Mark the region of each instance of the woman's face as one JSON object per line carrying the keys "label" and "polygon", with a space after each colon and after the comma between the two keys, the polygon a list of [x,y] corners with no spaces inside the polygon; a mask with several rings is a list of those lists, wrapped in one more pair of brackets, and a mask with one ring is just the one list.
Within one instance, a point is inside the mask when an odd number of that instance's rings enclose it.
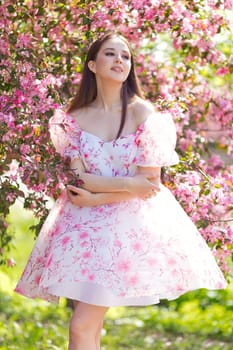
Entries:
{"label": "woman's face", "polygon": [[100,49],[98,53],[95,61],[89,61],[88,65],[90,70],[95,74],[97,79],[113,80],[119,82],[124,82],[127,78],[129,74],[131,67],[131,54],[127,45],[121,38],[115,37],[104,42]]}

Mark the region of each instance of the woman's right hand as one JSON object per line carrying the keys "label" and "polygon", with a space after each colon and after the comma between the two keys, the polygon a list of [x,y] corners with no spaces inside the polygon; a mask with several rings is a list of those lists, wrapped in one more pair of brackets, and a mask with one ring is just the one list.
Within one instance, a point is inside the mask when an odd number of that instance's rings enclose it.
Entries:
{"label": "woman's right hand", "polygon": [[70,185],[67,185],[67,194],[69,199],[72,204],[81,207],[91,207],[96,205],[96,196],[95,194],[81,188]]}
{"label": "woman's right hand", "polygon": [[160,190],[159,186],[153,183],[149,180],[149,176],[143,175],[136,175],[130,179],[130,182],[128,191],[137,197],[138,197],[142,199],[146,199],[150,198],[155,195],[156,195],[156,193],[160,191]]}

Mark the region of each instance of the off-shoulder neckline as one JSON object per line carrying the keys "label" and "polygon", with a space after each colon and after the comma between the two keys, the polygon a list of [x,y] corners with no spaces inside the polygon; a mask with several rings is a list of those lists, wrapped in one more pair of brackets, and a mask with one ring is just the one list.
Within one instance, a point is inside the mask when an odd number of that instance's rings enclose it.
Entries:
{"label": "off-shoulder neckline", "polygon": [[138,126],[135,132],[130,133],[125,135],[120,135],[119,138],[111,140],[105,140],[98,136],[85,130],[81,128],[76,118],[68,113],[66,113],[66,116],[71,120],[74,122],[78,129],[82,134],[86,134],[92,136],[92,137],[97,139],[101,142],[106,144],[111,143],[117,142],[119,140],[128,138],[133,136],[137,136],[139,134],[144,130],[146,122],[147,122],[150,117],[150,115],[141,123]]}

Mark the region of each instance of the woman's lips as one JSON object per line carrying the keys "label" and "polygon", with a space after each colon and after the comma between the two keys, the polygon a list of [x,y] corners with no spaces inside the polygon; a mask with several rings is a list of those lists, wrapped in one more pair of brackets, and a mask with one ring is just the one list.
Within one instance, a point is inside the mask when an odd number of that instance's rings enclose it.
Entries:
{"label": "woman's lips", "polygon": [[112,70],[119,73],[123,72],[123,69],[121,67],[117,66],[113,67],[110,69]]}

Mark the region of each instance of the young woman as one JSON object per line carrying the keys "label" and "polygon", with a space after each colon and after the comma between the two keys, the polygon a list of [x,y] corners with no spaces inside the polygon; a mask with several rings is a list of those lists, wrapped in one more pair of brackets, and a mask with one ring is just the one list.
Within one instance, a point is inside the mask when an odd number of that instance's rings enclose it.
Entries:
{"label": "young woman", "polygon": [[23,275],[16,288],[17,292],[32,298],[37,297],[56,302],[60,296],[74,300],[74,311],[70,324],[69,350],[100,350],[100,337],[104,316],[108,307],[122,305],[146,305],[159,303],[160,299],[173,299],[188,291],[200,288],[217,289],[223,288],[227,285],[208,247],[193,224],[169,190],[160,183],[160,167],[176,164],[179,158],[174,150],[176,139],[175,127],[169,114],[159,113],[143,98],[135,72],[133,56],[126,39],[116,34],[108,34],[93,43],[88,53],[78,94],[66,112],[58,110],[50,120],[50,131],[52,140],[58,152],[65,156],[69,156],[71,167],[83,181],[82,188],[67,186],[49,214],[36,243]]}

